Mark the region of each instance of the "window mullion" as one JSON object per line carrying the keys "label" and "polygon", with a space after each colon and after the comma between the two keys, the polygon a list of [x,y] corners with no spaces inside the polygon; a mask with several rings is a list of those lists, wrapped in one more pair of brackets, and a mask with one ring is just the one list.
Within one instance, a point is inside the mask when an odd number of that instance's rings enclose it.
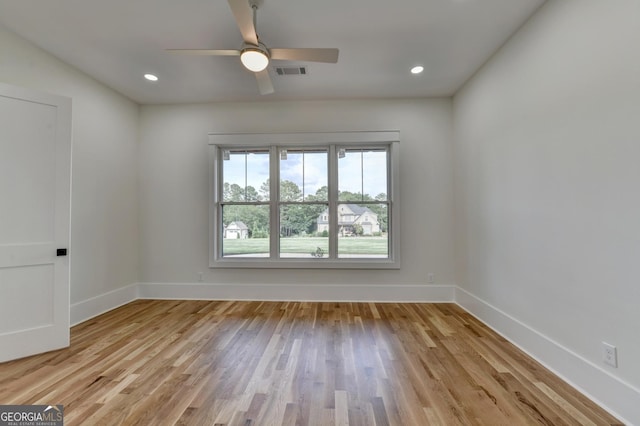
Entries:
{"label": "window mullion", "polygon": [[360,191],[361,197],[361,201],[364,201],[364,150],[360,150],[360,180],[361,186]]}
{"label": "window mullion", "polygon": [[210,248],[210,264],[222,256],[222,236],[223,232],[222,213],[221,201],[223,192],[222,165],[223,157],[221,149],[215,147],[211,151],[211,156],[210,160],[212,167],[210,174],[210,194],[211,198],[210,205],[210,209],[213,214],[212,227],[210,224],[210,236],[212,240]]}
{"label": "window mullion", "polygon": [[244,156],[244,200],[247,201],[247,188],[248,184],[247,180],[248,170],[247,171],[248,165],[248,153],[245,149]]}
{"label": "window mullion", "polygon": [[280,197],[279,184],[280,179],[279,168],[280,160],[279,162],[278,147],[272,146],[270,149],[270,167],[269,171],[270,193],[270,231],[269,235],[270,253],[270,258],[275,259],[279,258],[279,234],[280,228],[279,201]]}
{"label": "window mullion", "polygon": [[338,230],[337,210],[338,190],[338,175],[337,152],[335,145],[329,145],[328,162],[328,193],[329,215],[329,259],[337,259],[338,242],[337,240]]}

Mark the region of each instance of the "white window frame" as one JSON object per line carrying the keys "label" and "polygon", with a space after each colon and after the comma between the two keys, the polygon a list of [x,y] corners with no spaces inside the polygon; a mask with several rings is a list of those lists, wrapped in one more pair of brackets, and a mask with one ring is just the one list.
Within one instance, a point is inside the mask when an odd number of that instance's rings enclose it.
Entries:
{"label": "white window frame", "polygon": [[[209,267],[214,268],[300,268],[323,269],[400,269],[399,168],[399,152],[400,140],[398,131],[371,131],[367,132],[279,133],[256,134],[238,133],[210,133],[208,137],[209,141],[210,186]],[[328,175],[329,197],[329,212],[335,211],[338,200],[338,186],[337,147],[355,148],[359,146],[368,147],[384,146],[389,148],[387,195],[389,206],[388,216],[389,226],[389,258],[332,258],[316,259],[294,258],[277,258],[277,250],[279,230],[277,222],[278,213],[279,162],[274,160],[277,156],[277,148],[299,148],[328,147],[329,165]],[[247,258],[222,257],[222,230],[219,204],[221,200],[222,187],[221,152],[226,149],[263,149],[269,147],[271,152],[270,171],[270,228],[270,257],[245,257]],[[333,230],[337,229],[334,214],[329,214],[329,228],[334,235],[329,237],[330,252],[337,253],[337,235]]]}

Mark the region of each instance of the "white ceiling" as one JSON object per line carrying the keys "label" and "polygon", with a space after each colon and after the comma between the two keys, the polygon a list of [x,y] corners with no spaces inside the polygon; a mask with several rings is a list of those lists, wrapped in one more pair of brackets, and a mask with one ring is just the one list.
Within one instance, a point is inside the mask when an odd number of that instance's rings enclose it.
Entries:
{"label": "white ceiling", "polygon": [[[183,56],[166,53],[166,48],[240,49],[242,39],[226,0],[0,0],[0,23],[16,33],[135,101],[144,104],[249,100],[451,96],[528,18],[545,0],[261,0],[257,25],[261,40],[269,47],[323,47],[340,48],[338,64],[294,63],[307,66],[308,76],[277,76],[270,67],[275,94],[259,96],[254,76],[242,67],[237,57],[215,57]],[[410,74],[409,69],[416,64],[425,65],[425,72],[417,76]],[[148,82],[141,77],[146,73],[154,73],[161,79],[155,83]],[[294,65],[277,60],[276,65]]]}

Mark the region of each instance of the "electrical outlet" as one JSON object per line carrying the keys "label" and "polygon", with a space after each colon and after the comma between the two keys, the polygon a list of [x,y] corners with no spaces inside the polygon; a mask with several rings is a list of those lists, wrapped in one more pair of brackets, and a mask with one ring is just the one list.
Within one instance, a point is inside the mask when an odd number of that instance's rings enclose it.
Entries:
{"label": "electrical outlet", "polygon": [[604,363],[616,368],[617,368],[617,349],[616,347],[605,342],[602,342],[603,352],[603,359]]}
{"label": "electrical outlet", "polygon": [[428,273],[427,276],[427,283],[432,284],[435,282],[435,277],[433,273]]}
{"label": "electrical outlet", "polygon": [[198,280],[199,282],[203,282],[203,272],[199,272],[198,275]]}

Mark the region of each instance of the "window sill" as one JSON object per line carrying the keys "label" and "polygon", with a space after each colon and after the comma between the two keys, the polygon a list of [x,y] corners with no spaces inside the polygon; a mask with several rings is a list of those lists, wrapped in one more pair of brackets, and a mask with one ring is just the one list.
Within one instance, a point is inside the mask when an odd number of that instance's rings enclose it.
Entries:
{"label": "window sill", "polygon": [[216,259],[210,264],[210,268],[235,268],[242,269],[249,268],[254,269],[258,268],[265,269],[400,269],[400,261],[391,259],[379,260],[381,259],[355,259],[351,260],[319,259],[311,261],[304,259],[263,259],[257,258],[253,259],[243,258],[234,259],[232,258]]}

